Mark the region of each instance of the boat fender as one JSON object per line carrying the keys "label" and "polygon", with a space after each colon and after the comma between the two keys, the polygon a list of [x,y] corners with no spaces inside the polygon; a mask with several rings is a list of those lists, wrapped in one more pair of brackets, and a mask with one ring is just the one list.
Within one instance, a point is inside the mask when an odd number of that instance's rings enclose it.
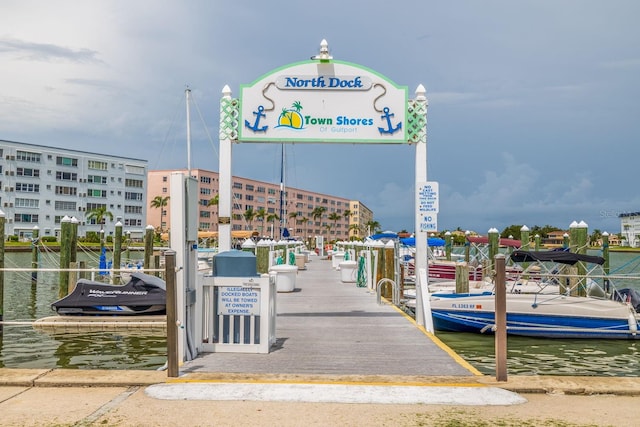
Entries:
{"label": "boat fender", "polygon": [[636,317],[634,313],[630,313],[628,317],[629,330],[632,335],[635,336],[638,330],[638,327]]}
{"label": "boat fender", "polygon": [[496,325],[487,324],[489,325],[485,325],[480,331],[480,333],[484,333],[490,330],[493,332],[495,332],[496,328]]}

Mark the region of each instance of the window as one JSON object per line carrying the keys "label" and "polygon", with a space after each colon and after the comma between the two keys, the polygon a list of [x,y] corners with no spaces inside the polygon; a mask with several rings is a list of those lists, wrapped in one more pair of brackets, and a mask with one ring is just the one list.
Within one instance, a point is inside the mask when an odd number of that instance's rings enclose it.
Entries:
{"label": "window", "polygon": [[141,193],[129,192],[125,192],[125,200],[131,200],[142,201],[142,198],[143,194]]}
{"label": "window", "polygon": [[25,168],[21,167],[17,167],[16,170],[16,175],[18,176],[35,177],[39,177],[40,175],[39,169]]}
{"label": "window", "polygon": [[200,211],[199,213],[200,218],[209,218],[211,217],[211,213],[208,211]]}
{"label": "window", "polygon": [[38,199],[16,198],[14,202],[16,208],[38,208],[39,206],[39,201]]}
{"label": "window", "polygon": [[25,183],[16,183],[15,190],[17,192],[27,192],[38,193],[39,191],[39,184]]}
{"label": "window", "polygon": [[256,190],[256,192],[261,193],[265,193],[266,189],[264,188],[266,187],[258,186]]}
{"label": "window", "polygon": [[129,179],[125,179],[125,187],[132,187],[139,188],[143,188],[143,181],[141,180]]}
{"label": "window", "polygon": [[107,190],[92,189],[88,189],[87,192],[87,197],[102,198],[106,198],[107,196]]}
{"label": "window", "polygon": [[211,193],[211,189],[209,188],[201,187],[200,190],[200,194],[205,195],[210,195]]}
{"label": "window", "polygon": [[106,162],[94,160],[89,160],[88,163],[88,169],[98,170],[102,170],[105,171],[108,169],[108,165]]}
{"label": "window", "polygon": [[71,158],[67,157],[57,156],[56,159],[56,163],[57,165],[66,166],[77,167],[78,165],[78,160],[75,158]]}
{"label": "window", "polygon": [[55,201],[55,209],[58,210],[71,210],[75,211],[77,209],[77,205],[76,202],[66,201]]}
{"label": "window", "polygon": [[75,187],[61,186],[56,186],[55,189],[55,194],[60,195],[77,195],[77,188]]}
{"label": "window", "polygon": [[60,171],[56,171],[56,180],[70,181],[74,181],[73,182],[77,181],[77,173],[65,172]]}
{"label": "window", "polygon": [[41,154],[39,153],[29,152],[25,151],[17,150],[16,155],[16,160],[26,161],[33,162],[40,162],[41,160]]}
{"label": "window", "polygon": [[233,188],[236,189],[242,189],[243,187],[242,183],[236,182],[233,183]]}
{"label": "window", "polygon": [[[126,165],[124,168],[126,173],[130,174],[139,175],[145,175],[145,168],[140,166],[130,165]],[[119,169],[123,169],[123,165],[119,164]]]}
{"label": "window", "polygon": [[276,193],[276,190],[272,188],[269,188],[268,190],[268,194],[273,195],[277,194]]}
{"label": "window", "polygon": [[140,214],[144,213],[141,211],[143,210],[142,206],[139,206],[125,205],[124,210],[125,213],[128,214]]}
{"label": "window", "polygon": [[88,175],[87,177],[87,181],[88,183],[101,184],[107,184],[107,178],[106,176],[94,175]]}
{"label": "window", "polygon": [[245,190],[248,191],[254,191],[254,185],[250,184],[246,184],[245,186]]}
{"label": "window", "polygon": [[14,222],[27,223],[37,223],[38,221],[38,214],[26,214],[16,213],[14,216]]}
{"label": "window", "polygon": [[98,209],[106,209],[107,207],[107,205],[103,203],[95,203],[91,202],[93,203],[87,203],[86,208],[87,211],[92,211]]}
{"label": "window", "polygon": [[206,184],[210,184],[211,183],[211,179],[210,177],[200,176],[200,183]]}

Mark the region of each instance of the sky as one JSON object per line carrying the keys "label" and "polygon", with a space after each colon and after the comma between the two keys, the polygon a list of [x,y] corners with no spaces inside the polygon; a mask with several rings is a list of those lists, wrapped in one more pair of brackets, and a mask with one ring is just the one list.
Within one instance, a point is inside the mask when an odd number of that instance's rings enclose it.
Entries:
{"label": "sky", "polygon": [[[128,0],[60,1],[4,0],[0,17],[0,139],[149,160],[150,170],[196,168],[218,171],[218,128],[221,91],[226,84],[238,97],[240,86],[285,65],[305,60],[318,53],[320,42],[326,38],[332,57],[367,67],[408,88],[411,99],[420,83],[426,88],[428,101],[427,178],[439,183],[439,230],[472,230],[482,234],[495,227],[500,231],[511,225],[568,227],[574,220],[587,222],[589,229],[620,233],[619,214],[640,211],[640,196],[633,178],[640,152],[640,1],[540,0],[435,1],[431,0],[290,2],[286,1]],[[286,186],[359,200],[374,211],[374,218],[384,230],[414,230],[415,147],[409,145],[327,144],[287,144]],[[233,145],[232,175],[276,183],[280,181],[280,145],[248,143]],[[185,88],[191,88],[191,157],[187,156]]]}

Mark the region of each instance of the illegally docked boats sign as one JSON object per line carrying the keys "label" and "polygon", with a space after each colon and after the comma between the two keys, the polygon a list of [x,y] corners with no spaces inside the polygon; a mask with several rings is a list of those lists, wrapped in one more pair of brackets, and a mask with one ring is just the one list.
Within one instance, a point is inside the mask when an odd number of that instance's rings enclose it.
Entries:
{"label": "illegally docked boats sign", "polygon": [[358,65],[336,60],[318,62],[313,60],[293,64],[266,74],[250,84],[241,86],[240,103],[239,142],[320,142],[407,143],[406,111],[408,88],[396,84],[371,70]]}

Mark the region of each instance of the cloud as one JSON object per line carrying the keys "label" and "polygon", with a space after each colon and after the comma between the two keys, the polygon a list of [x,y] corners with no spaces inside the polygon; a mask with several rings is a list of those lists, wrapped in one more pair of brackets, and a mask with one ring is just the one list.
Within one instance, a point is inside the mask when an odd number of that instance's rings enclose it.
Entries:
{"label": "cloud", "polygon": [[44,62],[50,62],[65,61],[79,63],[98,63],[102,62],[97,57],[99,52],[89,49],[75,49],[47,43],[40,43],[24,41],[25,40],[9,39],[0,39],[0,53],[14,54],[18,59],[22,60]]}

